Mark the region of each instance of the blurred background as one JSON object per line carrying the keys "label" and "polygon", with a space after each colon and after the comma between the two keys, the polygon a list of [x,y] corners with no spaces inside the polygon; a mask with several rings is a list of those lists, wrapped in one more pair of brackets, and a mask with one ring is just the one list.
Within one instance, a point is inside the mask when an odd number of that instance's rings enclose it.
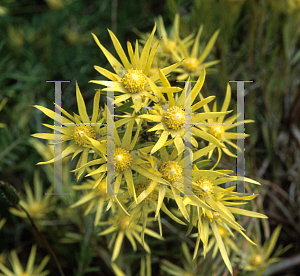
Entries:
{"label": "blurred background", "polygon": [[[269,221],[258,226],[262,234],[261,243],[269,239],[274,229],[281,223],[282,227],[276,247],[293,244],[292,248],[282,254],[283,259],[270,267],[267,275],[299,275],[300,261],[300,79],[300,0],[174,0],[130,1],[108,0],[95,1],[71,0],[1,0],[0,8],[0,180],[8,182],[24,193],[26,180],[33,188],[34,176],[39,169],[39,184],[46,189],[51,183],[51,169],[35,166],[45,156],[48,149],[31,138],[30,134],[47,131],[41,123],[53,123],[32,105],[41,105],[51,109],[54,101],[54,84],[44,82],[50,80],[68,80],[72,82],[62,84],[62,107],[70,112],[77,112],[75,85],[77,80],[89,111],[91,111],[96,85],[87,83],[92,79],[101,79],[92,66],[96,65],[110,69],[108,62],[92,38],[91,33],[96,34],[102,43],[111,53],[116,54],[106,28],[114,32],[124,47],[127,40],[134,41],[139,38],[134,31],[151,32],[156,17],[162,15],[167,31],[172,27],[175,14],[180,13],[180,34],[182,38],[198,30],[200,25],[204,26],[201,41],[207,41],[217,29],[221,30],[211,54],[212,59],[217,59],[221,61],[216,67],[219,72],[207,76],[203,91],[204,96],[217,95],[219,104],[224,100],[227,81],[232,80],[253,80],[250,84],[245,83],[245,119],[255,119],[255,123],[246,126],[246,130],[251,136],[245,140],[246,175],[262,183],[262,187],[251,187],[249,192],[260,193],[254,208],[270,217]],[[0,233],[0,252],[7,252],[11,249],[21,247],[29,252],[33,236],[28,224],[1,207],[0,216],[8,218]],[[61,254],[63,265],[70,271],[80,264],[84,250],[80,243],[72,246],[79,255],[74,259],[65,252]],[[180,259],[181,254],[173,254],[170,246],[167,254],[158,252],[154,267],[161,255],[176,263],[176,258]],[[232,84],[232,109],[236,107],[236,85]],[[94,256],[91,252],[90,261],[81,265],[86,268],[93,264]],[[82,275],[99,275],[82,269]],[[235,166],[235,160],[228,159],[228,163]],[[103,265],[107,264],[107,256],[103,256]],[[229,166],[225,158],[222,166]],[[107,267],[107,275],[113,272]],[[73,174],[69,181],[74,184]],[[65,232],[56,236],[63,237]]]}

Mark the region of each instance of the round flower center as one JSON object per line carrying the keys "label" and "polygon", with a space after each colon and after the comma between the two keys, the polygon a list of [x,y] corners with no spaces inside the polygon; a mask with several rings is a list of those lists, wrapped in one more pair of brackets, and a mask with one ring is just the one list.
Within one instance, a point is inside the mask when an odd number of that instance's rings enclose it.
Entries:
{"label": "round flower center", "polygon": [[192,57],[190,57],[186,59],[183,62],[183,66],[186,71],[190,73],[195,73],[199,68],[199,62],[196,58]]}
{"label": "round flower center", "polygon": [[76,125],[73,132],[73,138],[76,144],[81,145],[79,146],[89,144],[89,141],[87,137],[86,136],[90,137],[88,138],[96,139],[96,133],[93,127],[89,125],[83,125],[79,124],[81,125]]}
{"label": "round flower center", "polygon": [[98,193],[103,194],[107,193],[106,192],[106,185],[107,187],[106,182],[106,180],[102,180],[97,186],[97,195]]}
{"label": "round flower center", "polygon": [[219,226],[217,226],[220,234],[222,238],[223,237],[226,235],[226,231],[223,227]]}
{"label": "round flower center", "polygon": [[128,229],[130,221],[130,217],[128,216],[124,216],[120,222],[119,225],[119,229],[120,227],[121,231],[126,231]]}
{"label": "round flower center", "polygon": [[183,169],[182,168],[176,161],[169,161],[163,163],[159,170],[162,174],[162,177],[167,180],[173,182],[178,180],[181,178]]}
{"label": "round flower center", "polygon": [[213,189],[213,185],[210,181],[205,179],[202,179],[196,182],[196,184],[200,186],[203,192],[201,192],[201,195],[205,197],[210,195],[211,193],[212,195]]}
{"label": "round flower center", "polygon": [[30,204],[28,207],[29,214],[33,217],[36,217],[41,214],[41,205],[37,202],[33,202],[35,203]]}
{"label": "round flower center", "polygon": [[125,149],[121,148],[117,148],[115,151],[114,157],[115,159],[115,167],[117,171],[123,171],[129,168],[131,164],[132,160],[132,157],[129,151]]}
{"label": "round flower center", "polygon": [[20,274],[18,275],[20,276],[31,276],[27,273],[22,273]]}
{"label": "round flower center", "polygon": [[146,78],[142,71],[140,70],[129,69],[127,73],[124,76],[122,80],[124,87],[131,93],[137,93],[143,90],[144,90],[146,83]]}
{"label": "round flower center", "polygon": [[184,128],[185,118],[185,113],[183,109],[179,107],[175,106],[174,106],[170,108],[164,113],[164,120],[169,129],[178,130]]}
{"label": "round flower center", "polygon": [[256,254],[252,256],[250,260],[250,263],[251,265],[256,267],[262,264],[263,260],[261,255],[260,254]]}
{"label": "round flower center", "polygon": [[216,137],[217,139],[221,139],[222,136],[224,132],[224,128],[221,126],[212,126],[209,131],[209,133]]}
{"label": "round flower center", "polygon": [[167,54],[171,54],[173,49],[175,51],[176,51],[177,47],[176,43],[172,40],[167,40],[169,41],[165,41],[162,45],[162,50]]}

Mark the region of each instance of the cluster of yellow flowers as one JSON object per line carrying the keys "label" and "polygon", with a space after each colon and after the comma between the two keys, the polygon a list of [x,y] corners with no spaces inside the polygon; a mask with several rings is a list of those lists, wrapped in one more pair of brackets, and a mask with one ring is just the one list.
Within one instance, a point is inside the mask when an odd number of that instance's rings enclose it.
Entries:
{"label": "cluster of yellow flowers", "polygon": [[[134,47],[128,40],[127,45],[128,57],[125,53],[119,41],[111,31],[108,31],[120,61],[105,48],[93,33],[94,39],[112,67],[113,72],[95,65],[96,70],[110,81],[94,80],[90,82],[107,87],[96,91],[92,116],[88,116],[83,98],[78,85],[76,85],[76,94],[79,114],[72,115],[60,107],[55,105],[62,113],[61,120],[63,127],[49,125],[45,126],[60,132],[62,142],[71,142],[60,155],[48,161],[38,164],[48,164],[72,154],[72,159],[80,155],[75,171],[78,180],[87,171],[87,180],[81,185],[76,186],[75,190],[87,190],[83,197],[71,206],[85,208],[85,214],[95,213],[95,226],[105,230],[99,232],[99,236],[113,233],[109,246],[112,250],[113,269],[118,269],[114,262],[118,258],[125,235],[135,251],[138,241],[149,254],[151,249],[144,239],[144,233],[162,241],[161,211],[177,223],[188,226],[188,233],[197,227],[197,240],[193,258],[197,256],[200,243],[202,241],[204,257],[213,246],[208,242],[213,241],[217,246],[228,269],[232,274],[232,268],[228,256],[230,248],[236,249],[231,240],[235,238],[232,229],[243,235],[249,242],[253,243],[244,233],[244,229],[237,221],[235,214],[261,218],[265,215],[239,208],[257,196],[235,192],[235,185],[225,189],[224,184],[238,180],[260,185],[249,178],[232,175],[233,171],[216,168],[223,153],[233,157],[237,156],[226,147],[229,145],[241,151],[231,140],[244,139],[247,135],[242,133],[228,132],[236,126],[236,114],[225,120],[231,98],[231,90],[228,84],[224,104],[219,112],[215,103],[212,112],[208,105],[216,96],[203,97],[201,90],[205,80],[206,69],[219,61],[203,62],[208,56],[218,36],[217,30],[204,48],[199,42],[203,27],[200,28],[195,38],[191,34],[182,40],[179,36],[179,19],[176,15],[173,31],[168,35],[160,17],[157,24],[160,40],[155,37],[156,23],[151,35],[144,35],[144,44],[143,48],[137,40]],[[107,180],[108,175],[107,130],[112,123],[114,131],[114,184],[111,188]],[[100,94],[107,94],[113,81],[114,104],[122,115],[115,115],[119,120],[114,121],[108,108],[100,108]],[[210,169],[200,168],[207,164],[207,159],[213,156],[215,149],[219,152],[216,164]],[[35,106],[52,119],[58,114],[42,106]],[[54,140],[54,134],[38,133],[32,136],[43,139]],[[197,80],[197,82],[186,82],[185,87],[174,86],[174,80]],[[168,208],[168,202],[173,200],[181,212],[177,213]],[[158,222],[159,234],[146,226],[153,226],[154,221]],[[108,219],[104,222],[101,217],[104,212],[109,212]],[[145,141],[145,132],[150,135],[149,141]],[[185,106],[189,102],[190,114]],[[251,122],[247,120],[238,124]],[[152,212],[154,217],[148,217]]]}

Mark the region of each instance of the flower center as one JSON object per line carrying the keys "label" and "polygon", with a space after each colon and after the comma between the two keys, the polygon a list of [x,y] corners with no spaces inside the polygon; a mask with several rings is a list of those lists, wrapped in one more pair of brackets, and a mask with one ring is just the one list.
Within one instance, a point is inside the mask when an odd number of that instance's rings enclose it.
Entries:
{"label": "flower center", "polygon": [[183,66],[186,71],[190,73],[195,73],[199,68],[199,62],[196,58],[192,57],[188,57],[190,58],[185,59],[183,63]]}
{"label": "flower center", "polygon": [[131,164],[132,160],[132,157],[129,151],[125,149],[121,148],[117,148],[115,151],[114,158],[115,156],[115,166],[116,170],[121,171],[123,171],[129,168]]}
{"label": "flower center", "polygon": [[204,217],[211,222],[217,220],[221,222],[220,215],[218,212],[209,212],[205,214]]}
{"label": "flower center", "polygon": [[120,230],[122,231],[126,231],[128,229],[130,221],[130,217],[128,216],[124,216],[120,222],[119,225]]}
{"label": "flower center", "polygon": [[18,275],[20,276],[31,276],[27,273],[22,273],[20,274]]}
{"label": "flower center", "polygon": [[209,133],[216,137],[217,139],[221,139],[222,136],[224,132],[224,128],[221,126],[212,126],[209,131]]}
{"label": "flower center", "polygon": [[196,184],[199,185],[203,192],[201,192],[201,195],[205,197],[211,195],[213,191],[213,185],[210,181],[205,179],[202,179],[198,181],[197,180]]}
{"label": "flower center", "polygon": [[219,226],[217,226],[220,234],[222,238],[223,237],[226,235],[226,231],[223,227]]}
{"label": "flower center", "polygon": [[41,214],[41,205],[37,202],[33,202],[35,203],[30,204],[28,207],[29,214],[33,217],[36,217]]}
{"label": "flower center", "polygon": [[162,174],[162,177],[167,180],[173,182],[178,180],[181,178],[183,169],[182,168],[176,161],[169,161],[163,163],[159,170]]}
{"label": "flower center", "polygon": [[263,260],[261,255],[260,254],[256,254],[252,256],[250,260],[250,263],[251,265],[256,267],[262,264]]}
{"label": "flower center", "polygon": [[127,73],[124,76],[122,80],[124,87],[131,93],[137,93],[143,90],[144,90],[146,83],[146,78],[142,71],[140,70],[129,69]]}
{"label": "flower center", "polygon": [[162,47],[161,45],[163,51],[167,54],[171,54],[173,49],[175,52],[177,48],[177,47],[176,43],[172,40],[167,40],[169,41],[165,41],[162,45]]}
{"label": "flower center", "polygon": [[79,146],[89,144],[89,141],[87,137],[86,136],[90,137],[88,138],[96,139],[96,133],[93,127],[89,125],[84,125],[79,124],[81,125],[76,125],[73,132],[73,138],[76,144],[81,145]]}
{"label": "flower center", "polygon": [[[106,193],[106,189],[107,183],[106,185],[106,180],[102,180],[97,186],[97,191],[98,189],[97,193],[104,194]],[[99,195],[102,196],[104,195]]]}
{"label": "flower center", "polygon": [[167,126],[171,129],[178,130],[184,128],[185,118],[185,113],[183,109],[179,107],[175,106],[174,106],[170,108],[164,113],[164,120]]}

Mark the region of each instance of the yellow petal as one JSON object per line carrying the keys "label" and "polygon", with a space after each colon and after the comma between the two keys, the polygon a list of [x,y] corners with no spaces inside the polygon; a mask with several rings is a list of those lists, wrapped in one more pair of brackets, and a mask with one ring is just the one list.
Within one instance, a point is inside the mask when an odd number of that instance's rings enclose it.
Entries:
{"label": "yellow petal", "polygon": [[136,193],[133,180],[132,173],[131,169],[128,169],[123,172],[124,174],[128,189],[130,196],[133,196],[134,197],[134,201],[137,202]]}
{"label": "yellow petal", "polygon": [[111,265],[116,275],[117,276],[126,276],[126,274],[122,272],[122,270],[113,262],[112,261]]}
{"label": "yellow petal", "polygon": [[201,25],[199,29],[196,37],[195,40],[192,50],[191,55],[192,57],[196,58],[198,57],[199,45],[199,41],[201,34],[203,30],[203,25]]}
{"label": "yellow petal", "polygon": [[153,46],[150,52],[150,54],[148,60],[147,65],[144,71],[144,74],[147,76],[151,67],[154,57],[160,42],[160,39],[156,41]]}
{"label": "yellow petal", "polygon": [[99,73],[112,81],[120,81],[121,79],[118,75],[114,74],[107,70],[98,66],[94,66],[94,67]]}
{"label": "yellow petal", "polygon": [[81,93],[77,81],[76,83],[76,95],[78,107],[78,109],[81,119],[84,124],[90,124],[90,120],[88,114],[87,116],[86,107]]}
{"label": "yellow petal", "polygon": [[155,216],[155,220],[159,214],[160,209],[162,205],[165,195],[166,190],[166,186],[162,184],[160,184],[158,196],[157,205]]}
{"label": "yellow petal", "polygon": [[194,127],[192,127],[192,134],[193,134],[200,137],[201,138],[222,148],[226,147],[221,143],[220,143],[218,139],[217,139],[213,136],[208,133],[207,133],[204,131],[202,131]]}
{"label": "yellow petal", "polygon": [[215,96],[210,96],[192,106],[192,110],[193,112],[197,110],[206,104],[210,102],[216,98]]}
{"label": "yellow petal", "polygon": [[142,51],[140,59],[140,64],[139,66],[143,72],[144,72],[147,66],[147,62],[149,53],[153,38],[156,28],[156,22],[152,32],[149,37]]}
{"label": "yellow petal", "polygon": [[160,115],[149,115],[143,114],[138,116],[141,118],[143,118],[147,120],[148,121],[157,122],[161,122],[162,120],[162,116]]}
{"label": "yellow petal", "polygon": [[[221,111],[222,112],[223,112],[227,111],[231,98],[231,89],[229,84],[228,82],[227,87],[225,99],[222,106]],[[225,115],[218,117],[218,123],[222,123]]]}
{"label": "yellow petal", "polygon": [[240,214],[241,215],[253,217],[258,218],[269,218],[263,214],[258,213],[256,212],[250,211],[243,209],[235,208],[231,207],[227,207],[228,210],[232,213]]}
{"label": "yellow petal", "polygon": [[120,43],[115,35],[109,30],[108,30],[112,40],[115,48],[123,64],[127,70],[131,69],[131,67],[132,67],[127,58]]}
{"label": "yellow petal", "polygon": [[[182,61],[178,62],[175,64],[169,66],[162,69],[162,72],[165,74],[163,75],[167,75],[178,67],[181,63],[181,62]],[[150,77],[150,79],[154,82],[158,80],[159,78],[159,74],[158,70],[155,74]]]}
{"label": "yellow petal", "polygon": [[131,141],[132,133],[133,126],[134,122],[134,120],[131,120],[128,125],[125,133],[122,140],[122,147],[126,148],[126,150],[129,146]]}
{"label": "yellow petal", "polygon": [[200,64],[201,63],[202,63],[208,55],[213,47],[214,44],[217,38],[220,31],[221,30],[217,30],[210,39],[201,55],[198,60]]}
{"label": "yellow petal", "polygon": [[158,150],[162,147],[164,146],[164,145],[167,141],[169,134],[169,132],[167,131],[163,131],[163,132],[160,137],[156,144],[155,145],[152,149],[150,153],[151,154],[152,154]]}
{"label": "yellow petal", "polygon": [[119,254],[123,241],[124,236],[124,232],[122,231],[120,232],[119,232],[115,243],[112,257],[112,261],[115,261]]}
{"label": "yellow petal", "polygon": [[55,161],[62,159],[67,156],[71,154],[77,150],[79,146],[74,143],[72,143],[72,144],[68,146],[64,151],[63,149],[63,152],[54,158],[48,161],[44,162],[39,162],[37,165],[49,164],[54,162]]}
{"label": "yellow petal", "polygon": [[181,137],[176,136],[174,140],[174,143],[176,148],[178,152],[178,155],[182,153],[184,150],[184,148],[185,146]]}
{"label": "yellow petal", "polygon": [[59,115],[55,112],[47,108],[41,106],[35,105],[34,106],[34,107],[42,111],[44,114],[53,119],[57,118],[60,121],[58,122],[62,122],[62,124],[73,124],[75,123],[71,121],[66,118]]}
{"label": "yellow petal", "polygon": [[118,60],[114,58],[114,57],[110,52],[106,50],[106,48],[102,46],[97,37],[92,33],[93,37],[95,41],[102,51],[113,68],[116,73],[120,76],[122,76],[122,72],[126,71],[125,70],[125,68],[120,64]]}
{"label": "yellow petal", "polygon": [[167,208],[164,203],[162,203],[161,210],[166,214],[172,219],[176,222],[183,225],[186,225],[186,223],[185,223],[173,215]]}
{"label": "yellow petal", "polygon": [[227,254],[223,241],[217,226],[215,222],[213,220],[211,223],[211,227],[213,231],[217,243],[222,257],[225,263],[231,274],[233,274],[233,272],[232,267]]}
{"label": "yellow petal", "polygon": [[183,203],[182,198],[180,194],[180,191],[179,190],[175,188],[171,185],[171,189],[173,193],[174,198],[182,214],[188,222],[189,220],[189,216],[185,207]]}
{"label": "yellow petal", "polygon": [[134,164],[130,167],[134,170],[141,174],[150,179],[166,185],[169,185],[169,182],[164,179],[160,177],[155,174],[151,173],[150,171],[143,168],[137,165],[134,165]]}

